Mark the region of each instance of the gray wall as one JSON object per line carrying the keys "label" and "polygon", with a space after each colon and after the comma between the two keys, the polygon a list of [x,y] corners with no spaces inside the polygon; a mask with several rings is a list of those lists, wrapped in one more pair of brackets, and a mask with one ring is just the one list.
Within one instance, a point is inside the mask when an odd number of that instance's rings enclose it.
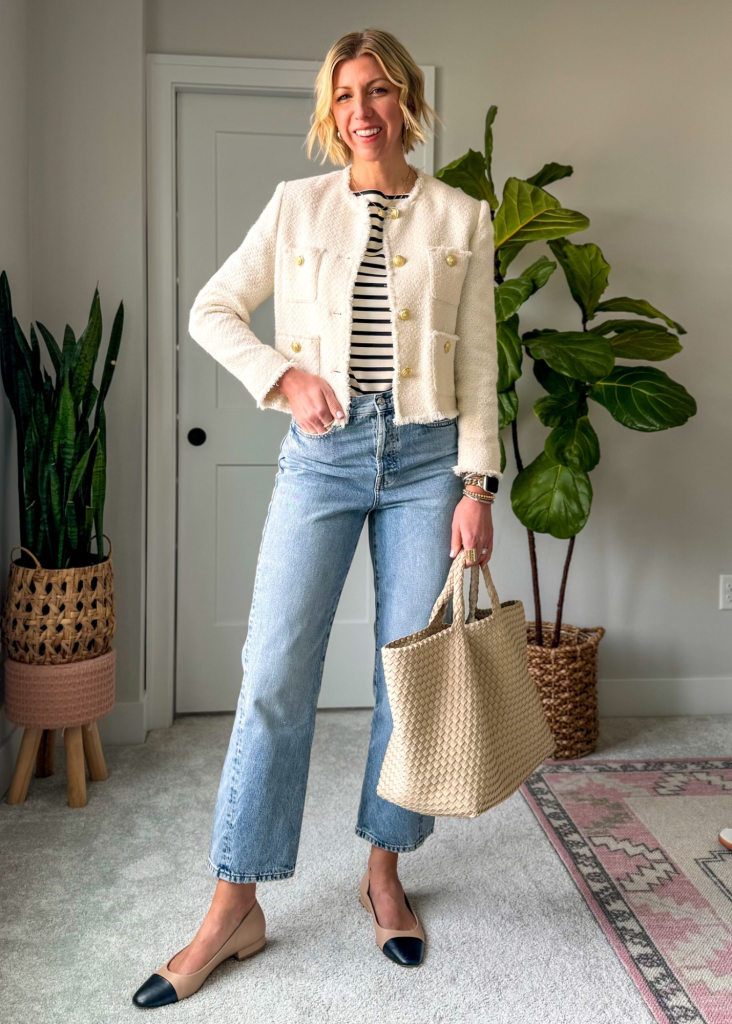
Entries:
{"label": "gray wall", "polygon": [[[364,16],[357,7],[334,2],[242,4],[234,0],[149,0],[148,47],[153,52],[229,56],[320,59],[340,34],[369,25],[394,31],[420,63],[437,65],[437,108],[445,124],[437,130],[435,168],[482,144],[483,120],[490,103],[499,107],[495,130],[495,178],[501,185],[508,175],[529,176],[548,160],[573,164],[575,175],[551,188],[563,203],[590,216],[591,228],[573,239],[598,243],[613,269],[607,294],[645,297],[687,327],[684,351],[661,366],[693,392],[700,413],[683,428],[647,435],[625,430],[597,405],[590,411],[602,445],[602,463],[592,475],[595,503],[589,524],[576,541],[565,618],[576,625],[604,625],[608,631],[601,648],[602,707],[608,711],[732,710],[732,615],[718,610],[718,576],[732,571],[730,512],[732,505],[729,312],[732,213],[727,180],[732,160],[732,134],[727,130],[732,78],[727,44],[732,34],[732,6],[712,0],[691,4],[674,0],[586,0],[489,2],[423,0],[417,6],[373,0]],[[532,619],[525,535],[507,510],[512,461],[496,512],[495,576],[504,596],[521,596]],[[542,295],[532,301],[522,327],[580,328],[560,270]],[[539,536],[544,617],[552,619],[566,543]],[[541,450],[544,433],[530,406],[540,390],[524,379],[519,430],[525,463]],[[514,264],[517,271],[549,249],[535,246]]]}
{"label": "gray wall", "polygon": [[[16,313],[27,335],[31,318],[43,322],[60,341],[67,321],[79,335],[85,324],[97,282],[99,287],[104,325],[103,352],[118,304],[124,300],[125,326],[116,372],[107,401],[108,473],[104,531],[112,538],[117,616],[117,709],[101,723],[103,739],[142,740],[144,584],[146,342],[144,29],[143,0],[0,0],[0,139],[0,267],[8,271]],[[4,390],[0,399],[1,506],[0,553],[4,589],[11,544],[18,543],[15,430]],[[18,732],[0,756],[0,792],[6,787],[8,765],[19,740]],[[96,378],[98,384],[104,360],[100,358]]]}
{"label": "gray wall", "polygon": [[[15,313],[21,323],[28,322],[32,301],[30,259],[29,195],[29,131],[27,73],[29,54],[29,12],[26,0],[0,0],[0,165],[0,271],[7,271]],[[19,541],[16,440],[12,411],[0,384],[0,597],[4,596],[11,547]],[[4,699],[2,652],[0,656],[0,793],[4,792],[10,777],[20,738],[20,731],[6,721],[3,711]]]}

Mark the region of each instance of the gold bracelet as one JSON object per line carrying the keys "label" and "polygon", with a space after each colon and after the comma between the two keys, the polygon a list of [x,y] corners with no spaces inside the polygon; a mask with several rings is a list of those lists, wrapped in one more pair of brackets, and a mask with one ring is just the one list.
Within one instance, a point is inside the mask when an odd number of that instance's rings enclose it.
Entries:
{"label": "gold bracelet", "polygon": [[464,488],[462,494],[472,499],[487,504],[492,504],[495,500],[495,495],[489,492],[484,495],[471,492]]}

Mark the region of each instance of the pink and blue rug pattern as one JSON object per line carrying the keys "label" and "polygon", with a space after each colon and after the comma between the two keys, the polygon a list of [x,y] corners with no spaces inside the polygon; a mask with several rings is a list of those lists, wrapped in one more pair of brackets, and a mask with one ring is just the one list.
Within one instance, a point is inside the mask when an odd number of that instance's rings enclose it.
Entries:
{"label": "pink and blue rug pattern", "polygon": [[582,760],[576,761],[546,761],[520,789],[657,1021],[669,1024],[732,1024],[732,853],[716,839],[721,828],[732,826],[732,759],[621,760]]}

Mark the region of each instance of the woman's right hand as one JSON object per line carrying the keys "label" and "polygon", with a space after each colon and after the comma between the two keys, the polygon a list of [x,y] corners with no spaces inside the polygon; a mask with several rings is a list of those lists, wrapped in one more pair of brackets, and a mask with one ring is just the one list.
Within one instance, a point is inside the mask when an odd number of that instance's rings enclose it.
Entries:
{"label": "woman's right hand", "polygon": [[307,433],[324,433],[335,418],[343,419],[344,412],[331,387],[324,379],[315,374],[308,373],[296,367],[289,367],[275,385],[287,397],[295,420]]}

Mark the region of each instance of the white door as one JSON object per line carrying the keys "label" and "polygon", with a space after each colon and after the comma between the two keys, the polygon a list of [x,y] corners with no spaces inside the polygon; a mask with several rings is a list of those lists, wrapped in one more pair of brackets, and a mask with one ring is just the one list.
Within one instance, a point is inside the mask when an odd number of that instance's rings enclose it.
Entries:
{"label": "white door", "polygon": [[[310,97],[178,92],[177,127],[178,263],[178,511],[176,669],[176,712],[234,711],[242,682],[241,650],[245,640],[259,546],[276,473],[280,443],[290,423],[289,416],[274,410],[260,410],[242,384],[191,339],[187,331],[189,312],[198,291],[239,244],[280,181],[318,174],[334,168],[307,159],[303,145],[312,108]],[[367,533],[364,529],[341,597],[329,641],[319,707],[372,706],[374,594]],[[272,297],[252,314],[251,327],[264,344],[275,341]]]}

